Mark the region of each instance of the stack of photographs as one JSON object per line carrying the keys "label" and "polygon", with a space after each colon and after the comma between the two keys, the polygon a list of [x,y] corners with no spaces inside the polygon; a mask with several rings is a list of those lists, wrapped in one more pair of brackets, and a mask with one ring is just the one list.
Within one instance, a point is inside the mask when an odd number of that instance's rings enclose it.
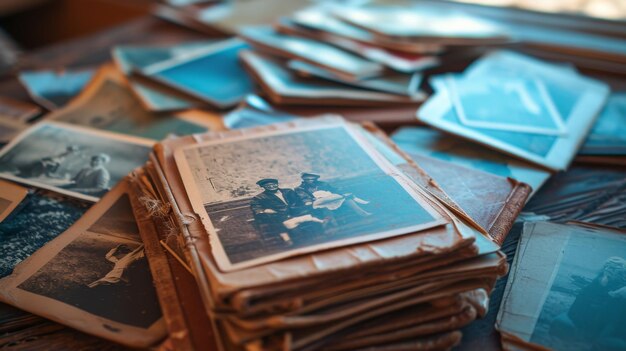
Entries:
{"label": "stack of photographs", "polygon": [[[283,105],[335,105],[352,106],[375,105],[379,106],[405,104],[414,108],[425,99],[425,93],[420,90],[422,72],[439,64],[441,54],[450,51],[506,43],[508,39],[499,28],[484,21],[448,11],[424,12],[405,7],[383,6],[353,6],[349,4],[322,3],[302,9],[273,23],[273,27],[250,27],[239,29],[238,34],[256,50],[243,52],[241,58],[248,70],[261,87],[264,93],[273,103]],[[389,19],[393,17],[405,19],[402,23]],[[395,27],[380,23],[396,23]],[[468,25],[475,30],[468,33]],[[432,30],[441,27],[447,30]]]}
{"label": "stack of photographs", "polygon": [[605,83],[580,75],[569,66],[559,66],[509,51],[495,51],[474,62],[461,74],[449,74],[431,77],[430,82],[437,92],[417,112],[418,119],[433,127],[479,143],[553,171],[566,170],[604,106],[611,91]]}
{"label": "stack of photographs", "polygon": [[[485,313],[489,294],[497,278],[507,271],[506,261],[494,238],[497,228],[485,228],[467,212],[373,125],[365,126],[349,123],[338,117],[329,116],[309,119],[295,119],[286,123],[164,140],[156,145],[147,165],[131,176],[131,201],[162,304],[187,297],[189,302],[164,309],[173,346],[215,344],[222,350],[306,350],[331,347],[338,350],[402,348],[449,349],[461,341],[459,329]],[[501,208],[493,208],[492,214],[508,213],[500,225],[511,225],[531,190],[521,184],[518,197]],[[204,307],[204,324],[198,325],[198,309]],[[198,293],[186,290],[194,284]],[[210,325],[214,333],[206,335]]]}

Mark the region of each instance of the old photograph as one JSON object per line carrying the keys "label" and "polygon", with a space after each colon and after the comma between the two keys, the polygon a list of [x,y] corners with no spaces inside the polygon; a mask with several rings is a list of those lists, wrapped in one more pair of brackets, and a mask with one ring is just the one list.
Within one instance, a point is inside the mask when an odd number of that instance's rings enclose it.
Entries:
{"label": "old photograph", "polygon": [[0,177],[55,191],[89,201],[96,201],[132,170],[146,162],[153,142],[149,140],[118,135],[57,123],[46,122],[38,124],[18,136],[0,152]]}
{"label": "old photograph", "polygon": [[626,346],[626,232],[588,224],[558,224],[545,222],[525,223],[517,254],[514,261],[498,318],[498,329],[523,341],[555,350],[623,350]]}
{"label": "old photograph", "polygon": [[443,223],[441,216],[415,194],[387,162],[345,125],[337,124],[310,129],[243,137],[203,143],[179,150],[175,157],[187,190],[191,195],[194,208],[201,216],[208,231],[212,235],[214,252],[222,269],[236,269],[308,252],[418,231]]}
{"label": "old photograph", "polygon": [[559,350],[622,350],[626,348],[626,238],[621,239],[608,237],[600,239],[592,235],[575,235],[570,238],[563,250],[563,256],[540,313],[530,341]]}
{"label": "old photograph", "polygon": [[103,66],[96,74],[92,80],[77,98],[70,105],[47,116],[47,120],[57,121],[107,131],[157,140],[161,140],[171,134],[180,135],[186,135],[196,133],[207,132],[207,123],[201,123],[181,118],[174,114],[158,114],[145,110],[140,101],[131,91],[123,75],[115,70],[113,66]]}
{"label": "old photograph", "polygon": [[78,222],[15,269],[15,273],[0,283],[7,295],[2,297],[4,301],[10,295],[9,303],[87,332],[113,339],[128,345],[148,346],[162,335],[161,312],[144,249],[125,189],[126,184],[121,184],[85,214]]}
{"label": "old photograph", "polygon": [[0,180],[0,224],[5,219],[17,208],[28,193],[28,189],[17,185],[10,182]]}

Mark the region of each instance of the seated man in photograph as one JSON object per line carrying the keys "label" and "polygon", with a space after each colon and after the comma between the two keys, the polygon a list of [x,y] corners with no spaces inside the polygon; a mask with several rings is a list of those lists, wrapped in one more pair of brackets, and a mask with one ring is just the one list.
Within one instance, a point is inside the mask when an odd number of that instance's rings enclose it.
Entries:
{"label": "seated man in photograph", "polygon": [[294,190],[305,206],[310,208],[311,213],[319,217],[327,217],[329,212],[337,210],[345,206],[353,213],[361,217],[366,217],[372,214],[361,208],[360,205],[368,204],[369,202],[359,198],[350,193],[339,194],[339,191],[327,183],[319,180],[320,175],[312,173],[301,173],[302,183]]}
{"label": "seated man in photograph", "polygon": [[253,197],[250,203],[250,207],[253,213],[256,225],[264,238],[271,238],[280,237],[282,241],[288,245],[293,244],[287,230],[283,222],[291,218],[293,212],[299,205],[299,199],[295,192],[291,189],[279,188],[277,179],[267,178],[257,181],[257,184],[265,190]]}
{"label": "seated man in photograph", "polygon": [[110,158],[107,154],[102,153],[92,156],[89,167],[86,167],[80,170],[72,180],[73,182],[68,188],[78,192],[95,196],[99,196],[106,192],[109,189],[110,175],[104,164],[110,163]]}

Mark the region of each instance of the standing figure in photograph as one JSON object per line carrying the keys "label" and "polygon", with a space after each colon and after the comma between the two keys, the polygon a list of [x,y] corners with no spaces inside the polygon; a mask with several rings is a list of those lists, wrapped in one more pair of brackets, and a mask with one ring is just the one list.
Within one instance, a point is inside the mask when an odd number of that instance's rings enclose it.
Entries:
{"label": "standing figure in photograph", "polygon": [[110,156],[101,152],[100,154],[92,156],[89,166],[82,169],[76,174],[72,180],[73,182],[69,187],[74,190],[83,193],[99,196],[108,190],[109,187],[110,177],[109,171],[105,168],[105,164],[110,163]]}
{"label": "standing figure in photograph", "polygon": [[369,204],[369,202],[359,198],[350,193],[339,194],[339,191],[326,182],[319,181],[320,175],[312,173],[302,173],[301,177],[302,182],[295,190],[296,193],[306,207],[310,208],[311,213],[317,216],[328,217],[328,211],[334,211],[342,208],[344,204],[355,214],[362,217],[366,217],[372,214],[359,206]]}
{"label": "standing figure in photograph", "polygon": [[292,244],[288,231],[283,222],[291,218],[293,212],[299,205],[299,199],[295,192],[291,189],[279,188],[277,179],[267,178],[257,181],[257,184],[265,190],[253,197],[250,203],[250,207],[253,213],[256,225],[264,238],[276,238],[280,237],[284,243],[288,245]]}
{"label": "standing figure in photograph", "polygon": [[138,246],[136,249],[132,250],[126,244],[120,244],[107,252],[105,259],[113,263],[114,267],[103,277],[87,285],[90,289],[103,284],[115,284],[122,280],[127,282],[124,278],[124,272],[136,261],[144,257],[143,245]]}

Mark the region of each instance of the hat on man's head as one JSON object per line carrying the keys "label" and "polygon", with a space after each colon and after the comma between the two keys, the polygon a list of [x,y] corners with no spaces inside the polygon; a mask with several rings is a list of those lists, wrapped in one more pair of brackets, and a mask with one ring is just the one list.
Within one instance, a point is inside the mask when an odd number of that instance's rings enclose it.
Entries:
{"label": "hat on man's head", "polygon": [[256,182],[257,185],[262,186],[269,183],[274,183],[278,184],[278,180],[277,179],[269,178],[265,178]]}
{"label": "hat on man's head", "polygon": [[319,179],[320,177],[320,175],[312,173],[307,173],[305,172],[301,174],[301,178],[312,178]]}

